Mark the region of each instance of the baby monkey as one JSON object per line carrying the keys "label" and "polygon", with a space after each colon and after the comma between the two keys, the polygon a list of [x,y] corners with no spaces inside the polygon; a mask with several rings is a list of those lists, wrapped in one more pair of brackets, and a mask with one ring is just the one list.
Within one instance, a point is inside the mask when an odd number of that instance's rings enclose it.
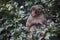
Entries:
{"label": "baby monkey", "polygon": [[43,7],[42,5],[35,5],[31,7],[31,13],[28,18],[26,24],[27,29],[25,30],[29,32],[31,27],[36,27],[40,24],[41,25],[46,25],[47,23],[47,19],[46,19],[44,14]]}

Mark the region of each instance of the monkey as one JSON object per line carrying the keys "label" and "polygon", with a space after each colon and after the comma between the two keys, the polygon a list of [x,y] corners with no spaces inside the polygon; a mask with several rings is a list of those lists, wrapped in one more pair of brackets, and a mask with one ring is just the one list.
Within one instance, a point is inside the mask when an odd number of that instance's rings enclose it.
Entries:
{"label": "monkey", "polygon": [[31,27],[37,27],[40,23],[40,25],[47,24],[47,19],[46,19],[44,14],[43,7],[42,5],[33,5],[30,10],[31,12],[29,13],[31,13],[28,18],[26,22],[26,27],[28,28],[25,30],[29,32]]}

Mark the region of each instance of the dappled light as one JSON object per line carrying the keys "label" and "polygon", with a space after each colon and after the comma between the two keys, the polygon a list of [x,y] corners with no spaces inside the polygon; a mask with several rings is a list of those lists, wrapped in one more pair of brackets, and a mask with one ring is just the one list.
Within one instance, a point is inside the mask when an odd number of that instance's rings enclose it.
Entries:
{"label": "dappled light", "polygon": [[[60,40],[60,0],[0,0],[0,40]],[[28,19],[31,12],[31,9],[30,8],[34,5],[41,5],[45,8],[42,8],[44,12],[45,17],[44,15],[45,19],[46,17],[47,23],[46,24],[48,25],[43,24],[42,26],[41,24],[37,25],[37,27],[36,28],[32,27],[29,29],[31,31],[27,32],[26,29],[27,29],[26,25],[27,19]],[[34,10],[36,11],[35,8]],[[38,13],[40,12],[35,12]]]}

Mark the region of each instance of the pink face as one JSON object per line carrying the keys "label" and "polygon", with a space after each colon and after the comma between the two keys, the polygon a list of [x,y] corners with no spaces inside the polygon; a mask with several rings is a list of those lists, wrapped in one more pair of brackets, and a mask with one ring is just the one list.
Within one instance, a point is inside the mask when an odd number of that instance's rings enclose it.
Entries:
{"label": "pink face", "polygon": [[32,7],[31,10],[31,15],[34,16],[42,14],[43,12],[40,7]]}

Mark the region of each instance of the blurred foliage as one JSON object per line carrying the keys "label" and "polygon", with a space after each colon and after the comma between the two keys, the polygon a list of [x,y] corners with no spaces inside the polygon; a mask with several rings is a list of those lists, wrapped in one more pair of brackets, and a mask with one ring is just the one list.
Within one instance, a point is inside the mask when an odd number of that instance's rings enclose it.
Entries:
{"label": "blurred foliage", "polygon": [[[46,35],[48,35],[47,37],[45,37],[46,38],[46,40],[59,40],[60,39],[60,0],[0,0],[0,40],[27,40],[26,35],[23,29],[25,27],[25,24],[28,17],[29,16],[29,12],[30,12],[29,10],[32,5],[40,4],[44,6],[44,10],[46,14],[47,14],[51,16],[51,18],[49,18],[59,25],[53,26],[48,28],[48,31],[49,33],[46,33]],[[37,36],[33,36],[33,40],[38,40],[38,37]],[[49,36],[49,39],[47,39],[48,37]],[[37,34],[34,34],[34,35],[37,35]],[[50,35],[50,36],[49,35]],[[31,40],[32,40],[32,39]]]}

